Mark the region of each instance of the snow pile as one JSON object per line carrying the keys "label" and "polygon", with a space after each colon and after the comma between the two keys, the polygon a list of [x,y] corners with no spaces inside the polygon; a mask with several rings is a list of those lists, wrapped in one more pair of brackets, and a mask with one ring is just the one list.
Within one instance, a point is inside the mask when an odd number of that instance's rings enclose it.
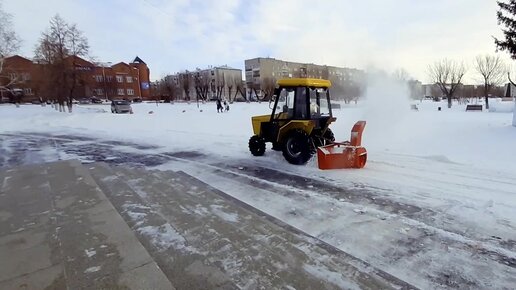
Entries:
{"label": "snow pile", "polygon": [[512,124],[515,128],[516,126],[516,99],[515,101],[513,113],[513,122]]}
{"label": "snow pile", "polygon": [[490,102],[489,105],[489,112],[508,113],[512,113],[514,109],[514,102],[510,101],[506,101],[496,100],[498,101]]}

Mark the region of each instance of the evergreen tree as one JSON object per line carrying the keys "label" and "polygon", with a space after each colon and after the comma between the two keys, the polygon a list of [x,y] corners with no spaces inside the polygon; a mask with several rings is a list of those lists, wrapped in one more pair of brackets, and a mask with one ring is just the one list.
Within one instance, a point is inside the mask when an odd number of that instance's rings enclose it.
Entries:
{"label": "evergreen tree", "polygon": [[506,27],[502,29],[505,39],[500,40],[500,39],[495,38],[495,43],[498,49],[503,51],[507,51],[511,56],[511,58],[516,59],[516,0],[509,0],[508,3],[500,1],[497,1],[499,8],[497,12],[498,23]]}

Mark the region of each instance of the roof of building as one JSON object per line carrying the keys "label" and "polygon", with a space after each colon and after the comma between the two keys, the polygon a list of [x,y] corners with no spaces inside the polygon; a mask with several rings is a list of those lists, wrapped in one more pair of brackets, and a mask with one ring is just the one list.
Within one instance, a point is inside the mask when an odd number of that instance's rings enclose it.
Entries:
{"label": "roof of building", "polygon": [[137,63],[146,64],[142,59],[137,56],[136,56],[134,60],[133,59],[133,63]]}
{"label": "roof of building", "polygon": [[221,69],[236,70],[242,70],[240,69],[239,69],[227,66],[228,65],[224,65],[222,66],[216,66],[213,68],[217,69]]}
{"label": "roof of building", "polygon": [[295,87],[299,86],[318,87],[328,88],[331,87],[331,82],[328,80],[321,79],[307,78],[290,78],[286,79],[281,79],[276,82],[280,86]]}
{"label": "roof of building", "polygon": [[5,56],[5,60],[9,60],[18,59],[29,62],[33,62],[31,60],[26,58],[19,55],[14,55],[6,57]]}
{"label": "roof of building", "polygon": [[76,66],[85,66],[92,67],[96,65],[91,62],[86,60],[85,59],[75,55],[73,55],[65,58],[66,61],[71,62]]}

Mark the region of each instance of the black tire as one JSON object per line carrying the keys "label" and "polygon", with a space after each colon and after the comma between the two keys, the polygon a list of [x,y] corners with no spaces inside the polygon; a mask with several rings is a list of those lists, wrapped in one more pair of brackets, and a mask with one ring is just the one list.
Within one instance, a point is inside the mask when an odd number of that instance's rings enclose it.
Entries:
{"label": "black tire", "polygon": [[306,163],[312,157],[313,149],[312,151],[311,139],[305,131],[297,129],[289,133],[286,138],[284,143],[283,150],[283,156],[289,163],[297,165],[301,165]]}
{"label": "black tire", "polygon": [[249,141],[249,149],[251,153],[255,156],[260,156],[264,155],[266,146],[265,141],[262,137],[255,135],[251,137]]}
{"label": "black tire", "polygon": [[328,145],[333,143],[335,142],[335,138],[334,134],[330,128],[329,127],[323,135],[324,141],[324,145]]}
{"label": "black tire", "polygon": [[335,138],[333,132],[328,128],[322,136],[319,134],[314,134],[312,137],[314,141],[314,145],[317,147],[323,146],[327,145],[332,144],[335,142]]}

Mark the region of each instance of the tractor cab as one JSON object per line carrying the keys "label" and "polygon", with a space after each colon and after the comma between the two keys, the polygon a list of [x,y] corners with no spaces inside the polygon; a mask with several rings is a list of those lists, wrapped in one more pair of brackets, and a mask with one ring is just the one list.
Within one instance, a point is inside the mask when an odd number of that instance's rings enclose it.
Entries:
{"label": "tractor cab", "polygon": [[334,136],[328,126],[337,119],[333,117],[331,107],[329,89],[331,82],[327,80],[305,78],[279,79],[270,104],[272,111],[270,115],[265,115],[252,117],[254,135],[249,142],[249,147],[252,154],[256,156],[264,155],[265,149],[265,142],[271,142],[274,150],[280,150],[289,162],[295,164],[305,164],[315,152],[317,147],[326,145],[334,141]]}
{"label": "tractor cab", "polygon": [[314,130],[326,126],[327,122],[333,117],[331,108],[329,90],[331,84],[329,81],[316,79],[285,79],[278,81],[278,88],[275,89],[271,104],[274,102],[274,106],[272,107],[271,122],[278,121],[278,122],[291,120],[310,120],[315,121]]}

